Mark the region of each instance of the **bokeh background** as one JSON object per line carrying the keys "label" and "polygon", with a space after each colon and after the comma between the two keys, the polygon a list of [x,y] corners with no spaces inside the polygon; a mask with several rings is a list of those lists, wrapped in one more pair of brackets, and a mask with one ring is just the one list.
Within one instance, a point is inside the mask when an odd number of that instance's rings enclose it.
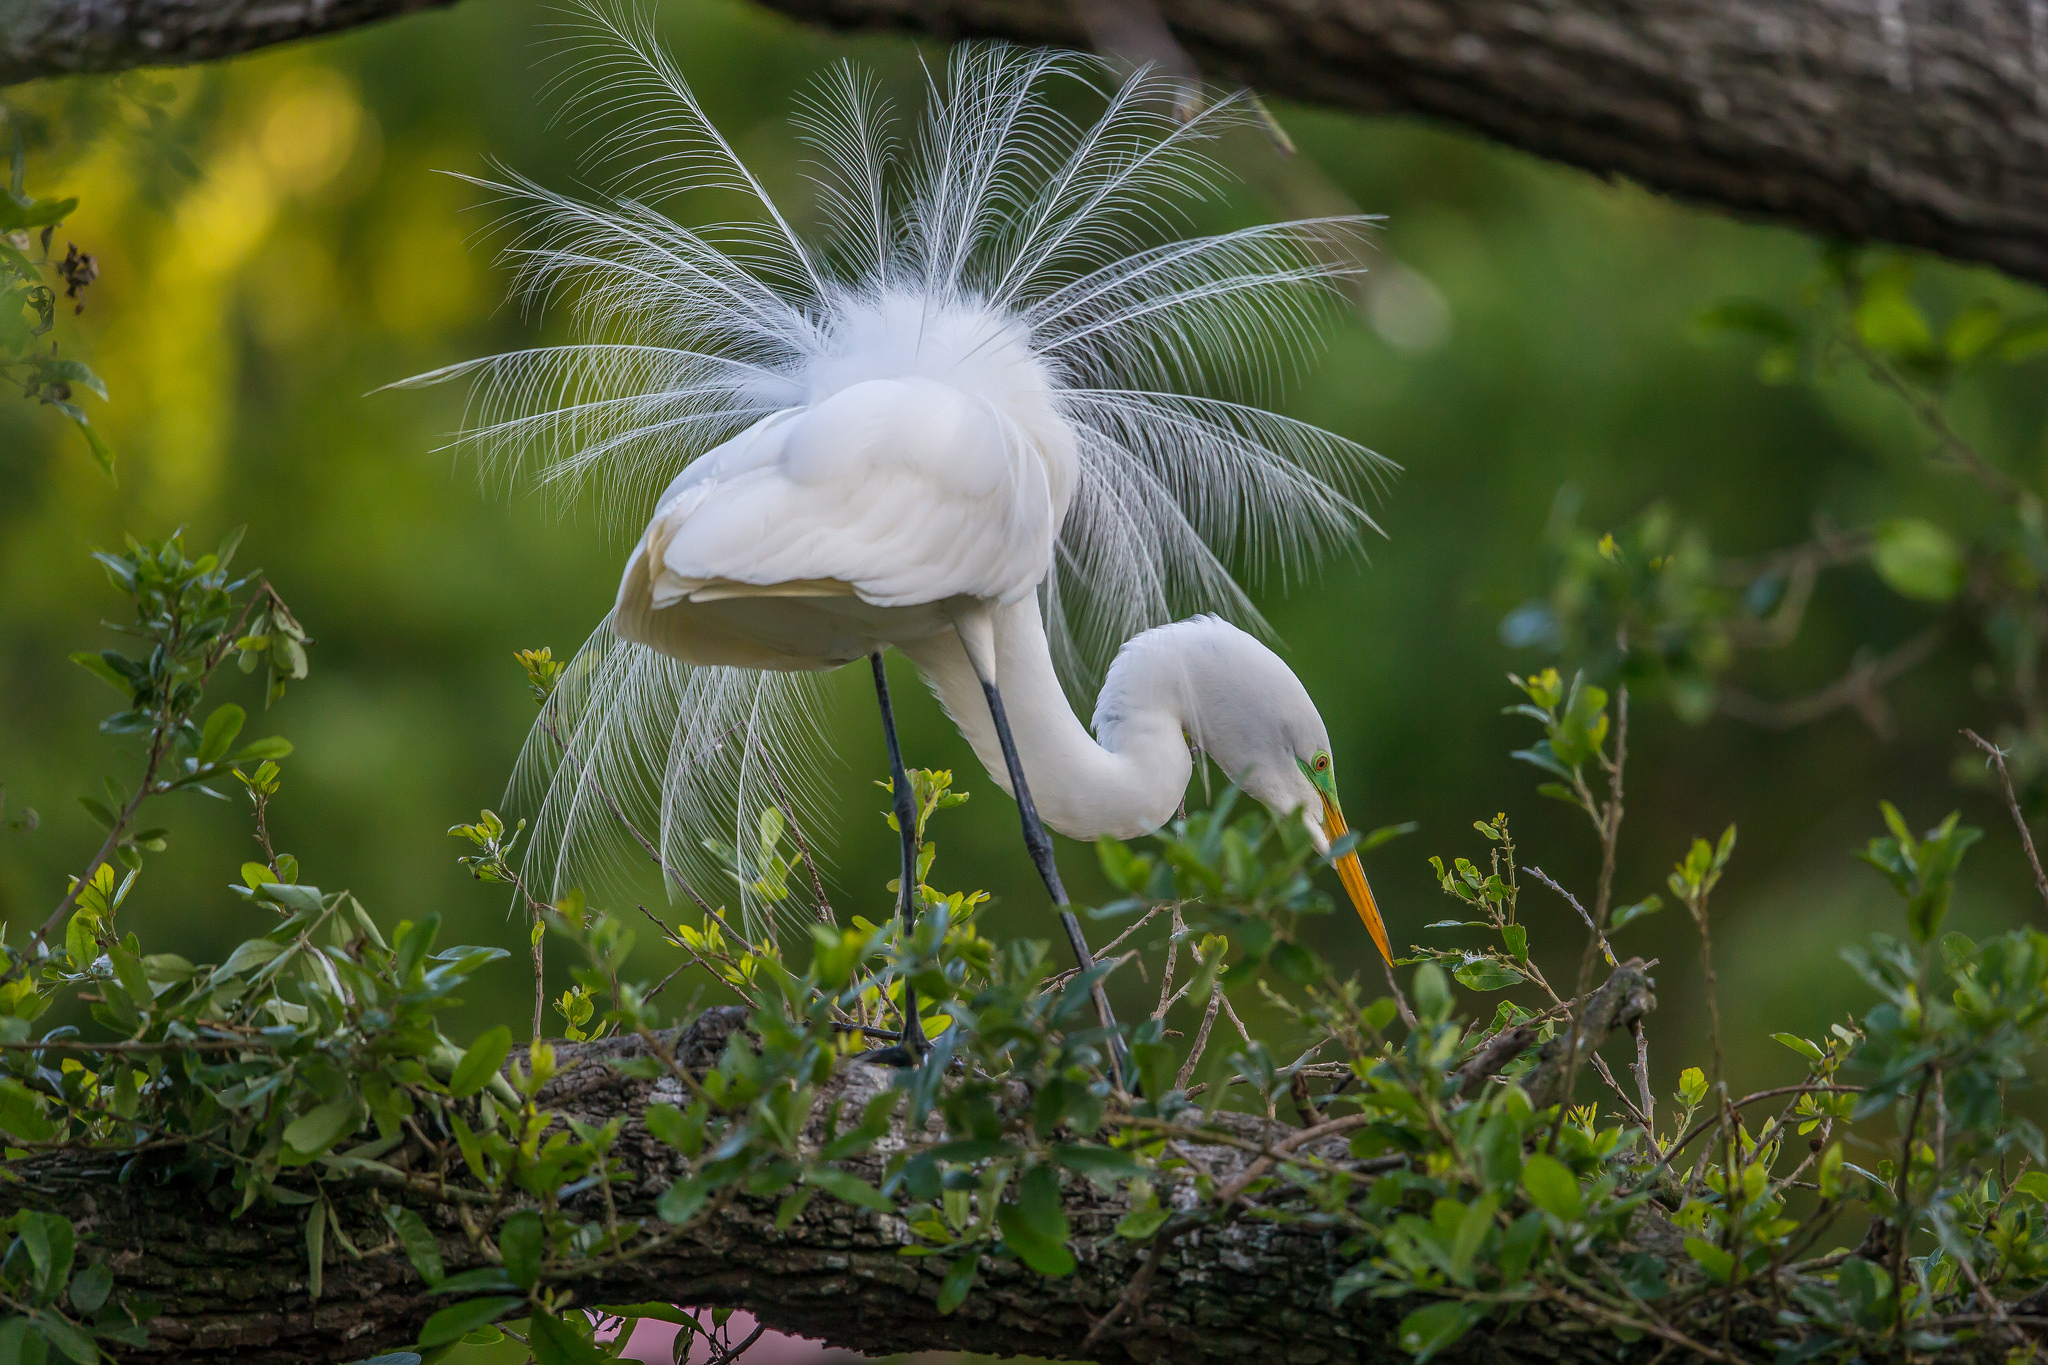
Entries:
{"label": "bokeh background", "polygon": [[[41,828],[0,834],[0,919],[39,922],[100,836],[75,799],[136,766],[135,747],[94,732],[115,698],[64,654],[112,643],[100,620],[119,606],[88,550],[181,527],[200,544],[247,523],[243,562],[262,565],[315,637],[313,677],[252,726],[296,743],[273,826],[316,883],[349,887],[388,920],[438,909],[451,940],[518,944],[504,896],[465,877],[446,828],[502,801],[533,707],[512,652],[544,643],[567,655],[605,613],[630,536],[582,508],[505,495],[441,445],[462,416],[459,390],[375,391],[409,374],[549,336],[556,323],[505,305],[489,212],[461,179],[498,161],[559,187],[587,175],[548,87],[560,14],[530,0],[477,1],[342,38],[165,76],[9,92],[53,137],[30,158],[30,191],[83,197],[61,236],[98,255],[102,277],[59,334],[106,377],[113,398],[91,409],[121,459],[114,487],[55,413],[0,401],[0,775],[11,817],[33,805]],[[1479,853],[1472,820],[1508,812],[1529,857],[1577,888],[1591,886],[1595,848],[1582,820],[1533,794],[1537,774],[1506,756],[1531,738],[1502,675],[1548,661],[1502,643],[1502,617],[1546,588],[1545,526],[1563,489],[1589,526],[1620,525],[1660,499],[1742,555],[1803,539],[1818,514],[1845,526],[1969,500],[1924,464],[1924,442],[1894,399],[1848,374],[1816,387],[1762,384],[1750,352],[1701,342],[1692,319],[1730,295],[1795,301],[1817,247],[1406,120],[1366,120],[1283,106],[1276,113],[1328,186],[1381,215],[1383,268],[1282,403],[1287,411],[1365,442],[1404,466],[1377,513],[1387,535],[1263,606],[1330,725],[1354,825],[1421,824],[1368,861],[1397,943],[1453,940],[1421,926],[1451,916],[1424,858]],[[1978,931],[2037,913],[2009,821],[1986,790],[1956,784],[1957,727],[2002,718],[1970,685],[1977,646],[1962,638],[1891,692],[1900,725],[1886,742],[1846,712],[1786,735],[1638,707],[1619,894],[1650,893],[1692,836],[1740,826],[1739,853],[1716,899],[1721,986],[1737,1083],[1791,1077],[1799,1064],[1765,1035],[1822,1029],[1864,999],[1835,949],[1867,929],[1896,929],[1896,903],[1875,874],[1851,862],[1887,796],[1922,826],[1958,805],[1990,834],[1966,871],[1955,923]],[[674,0],[660,25],[709,111],[773,187],[802,184],[786,111],[811,75],[844,55],[869,63],[914,108],[922,53],[907,40],[835,40],[734,0]],[[976,798],[937,829],[940,884],[987,886],[998,932],[1052,936],[1008,803],[907,671],[896,686],[910,760],[955,769]],[[243,810],[194,798],[164,812],[173,849],[150,862],[130,913],[154,944],[202,960],[261,927],[225,888],[250,847]],[[885,764],[863,669],[839,678],[826,806],[838,812],[826,875],[836,906],[880,918],[895,857],[873,781]],[[1743,677],[1757,691],[1786,696],[1832,680],[1860,648],[1896,644],[1924,621],[1860,568],[1828,578],[1797,644]],[[1690,926],[1672,909],[1629,930],[1627,948],[1662,959],[1652,1057],[1661,1090],[1704,1055],[1704,1007]],[[2038,364],[1960,390],[1957,421],[2017,479],[2041,487],[2048,369]],[[1245,218],[1291,213],[1310,184],[1256,136],[1228,148],[1242,184],[1224,211]],[[1919,287],[1934,312],[1985,294],[2024,309],[2042,301],[1996,276],[1930,262]],[[1535,889],[1524,900],[1533,946],[1567,980],[1581,943],[1567,908]],[[523,1015],[524,973],[507,963],[472,991],[457,1028]],[[1346,912],[1314,930],[1326,953],[1364,968],[1371,948]],[[1091,850],[1063,843],[1062,862],[1080,899],[1103,894]],[[88,138],[72,116],[90,106],[103,128]]]}

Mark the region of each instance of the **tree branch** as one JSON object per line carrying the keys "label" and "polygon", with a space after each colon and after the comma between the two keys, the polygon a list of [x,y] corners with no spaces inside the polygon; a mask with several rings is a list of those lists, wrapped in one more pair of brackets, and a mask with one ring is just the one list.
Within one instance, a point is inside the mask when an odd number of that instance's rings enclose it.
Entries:
{"label": "tree branch", "polygon": [[386,19],[453,4],[455,0],[0,0],[0,86],[50,76],[214,60],[285,42],[328,35]]}
{"label": "tree branch", "polygon": [[[1424,113],[1526,151],[1811,233],[1920,247],[2048,283],[2048,21],[2037,0],[1982,0],[1966,5],[1917,0],[1872,5],[1823,0],[1555,0],[1539,5],[1480,0],[1114,0],[763,0],[786,14],[836,27],[904,29],[949,38],[988,36],[1083,47],[1092,35],[1113,46],[1186,53],[1207,73],[1276,95],[1368,113]],[[1114,14],[1085,23],[1081,16],[1098,6]]]}
{"label": "tree branch", "polygon": [[[1351,1259],[1315,1218],[1285,1218],[1281,1190],[1255,1193],[1253,1183],[1279,1159],[1353,1171],[1359,1179],[1404,1163],[1405,1156],[1353,1159],[1346,1138],[1370,1116],[1350,1115],[1303,1129],[1250,1115],[1218,1112],[1211,1128],[1133,1117],[1130,1124],[1172,1132],[1176,1145],[1243,1215],[1204,1219],[1157,1245],[1114,1236],[1126,1199],[1074,1177],[1064,1189],[1080,1269],[1067,1278],[1045,1279],[1006,1257],[983,1257],[979,1284],[956,1313],[942,1316],[934,1305],[947,1258],[906,1259],[901,1220],[818,1198],[791,1227],[776,1229],[776,1198],[738,1199],[641,1260],[603,1262],[593,1278],[562,1282],[581,1306],[654,1300],[747,1309],[773,1326],[860,1350],[950,1349],[1110,1362],[1268,1360],[1333,1362],[1389,1355],[1404,1304],[1360,1294],[1333,1310],[1330,1288]],[[0,1214],[25,1206],[63,1213],[77,1222],[84,1254],[108,1262],[120,1293],[150,1297],[163,1307],[138,1358],[178,1365],[232,1356],[243,1365],[352,1361],[410,1343],[427,1316],[450,1300],[431,1294],[389,1232],[379,1205],[401,1200],[426,1219],[450,1275],[483,1264],[464,1231],[463,1206],[486,1197],[454,1181],[460,1165],[419,1133],[381,1160],[393,1169],[322,1177],[346,1238],[329,1238],[320,1300],[308,1298],[303,1208],[258,1206],[236,1218],[239,1195],[223,1187],[216,1198],[187,1183],[176,1151],[145,1158],[134,1169],[92,1152],[52,1153],[10,1186]],[[612,1194],[619,1220],[654,1220],[654,1203],[682,1169],[678,1155],[646,1132],[642,1116],[651,1102],[688,1103],[683,1082],[711,1066],[747,1014],[722,1006],[669,1033],[554,1045],[561,1067],[538,1103],[578,1123],[622,1122]],[[835,1108],[843,1120],[896,1081],[887,1066],[850,1065],[821,1090],[803,1141],[814,1151]],[[1639,963],[1628,963],[1590,1000],[1581,1025],[1587,1049],[1650,1003]],[[651,1051],[673,1065],[659,1081],[632,1079],[610,1065]],[[1547,1051],[1530,1082],[1542,1091],[1560,1062]],[[879,1150],[935,1137],[897,1131]],[[1567,1349],[1561,1365],[1593,1365],[1594,1357]]]}
{"label": "tree branch", "polygon": [[1892,715],[1882,690],[1930,657],[1946,636],[1946,622],[1937,622],[1881,656],[1862,655],[1841,679],[1809,695],[1786,701],[1765,700],[1736,688],[1722,688],[1716,700],[1717,711],[1732,718],[1773,730],[1791,730],[1844,708],[1853,708],[1879,738],[1890,738],[1893,726]]}

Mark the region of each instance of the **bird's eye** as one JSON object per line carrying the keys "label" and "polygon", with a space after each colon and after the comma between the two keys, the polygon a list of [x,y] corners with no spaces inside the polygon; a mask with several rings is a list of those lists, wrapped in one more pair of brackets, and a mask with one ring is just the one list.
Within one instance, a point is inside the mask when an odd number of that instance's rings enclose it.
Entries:
{"label": "bird's eye", "polygon": [[1329,770],[1331,760],[1327,753],[1319,753],[1313,761],[1314,768],[1320,772]]}

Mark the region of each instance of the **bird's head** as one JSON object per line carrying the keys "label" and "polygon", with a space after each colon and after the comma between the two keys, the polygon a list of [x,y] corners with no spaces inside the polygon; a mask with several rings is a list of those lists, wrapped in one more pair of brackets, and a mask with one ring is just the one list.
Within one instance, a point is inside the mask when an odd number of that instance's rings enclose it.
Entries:
{"label": "bird's head", "polygon": [[[1128,714],[1152,704],[1178,715],[1191,742],[1214,760],[1230,780],[1281,818],[1300,817],[1319,851],[1325,853],[1346,833],[1328,730],[1302,682],[1277,654],[1245,631],[1207,615],[1146,632],[1128,643],[1112,668],[1096,712],[1096,730],[1107,738]],[[1339,877],[1378,950],[1392,963],[1388,934],[1355,851],[1334,860]]]}
{"label": "bird's head", "polygon": [[[1313,791],[1297,806],[1319,851],[1327,854],[1331,845],[1348,832],[1338,796],[1334,760],[1326,743],[1309,754],[1296,754],[1297,767]],[[1391,966],[1392,958],[1388,937],[1373,894],[1355,851],[1347,851],[1334,861],[1340,879],[1382,956]]]}

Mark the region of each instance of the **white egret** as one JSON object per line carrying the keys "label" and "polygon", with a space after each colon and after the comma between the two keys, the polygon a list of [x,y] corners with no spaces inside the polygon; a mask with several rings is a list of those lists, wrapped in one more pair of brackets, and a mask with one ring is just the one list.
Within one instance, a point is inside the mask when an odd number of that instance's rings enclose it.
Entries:
{"label": "white egret", "polygon": [[[479,411],[465,437],[566,483],[611,478],[631,497],[655,479],[667,484],[628,564],[613,614],[557,689],[521,770],[539,796],[533,847],[560,883],[615,846],[619,808],[658,809],[658,853],[673,876],[692,864],[704,827],[723,824],[743,843],[762,805],[797,806],[809,784],[792,767],[816,746],[811,678],[868,658],[884,716],[903,843],[902,914],[910,915],[914,829],[881,656],[895,646],[917,662],[998,782],[1016,797],[1030,850],[1084,966],[1090,958],[1061,886],[1034,792],[1055,828],[1078,836],[1143,833],[1171,815],[1189,778],[1191,741],[1276,812],[1306,817],[1319,842],[1343,832],[1326,734],[1305,691],[1270,649],[1215,617],[1156,629],[1184,604],[1258,620],[1224,557],[1295,575],[1372,525],[1359,500],[1384,462],[1353,442],[1197,388],[1244,388],[1299,360],[1334,279],[1357,267],[1326,239],[1361,228],[1357,219],[1271,224],[1175,239],[1171,227],[1216,179],[1203,145],[1238,115],[1228,98],[1180,120],[1178,83],[1141,73],[1117,83],[1092,59],[995,47],[958,50],[907,155],[872,84],[846,66],[832,71],[796,121],[817,155],[818,240],[801,234],[709,120],[664,52],[616,8],[589,11],[610,42],[568,83],[629,120],[605,145],[634,163],[628,188],[594,204],[517,179],[490,187],[517,203],[515,258],[531,299],[568,295],[584,334],[573,343],[487,358],[421,377],[475,376]],[[760,216],[723,230],[685,228],[650,203],[683,189],[738,191]],[[1123,640],[1088,739],[1059,683]],[[1355,856],[1339,869],[1381,952],[1387,941]],[[1102,102],[1092,122],[1061,112],[1078,97]],[[908,998],[906,1041],[922,1036]],[[751,925],[772,908],[746,900]]]}

